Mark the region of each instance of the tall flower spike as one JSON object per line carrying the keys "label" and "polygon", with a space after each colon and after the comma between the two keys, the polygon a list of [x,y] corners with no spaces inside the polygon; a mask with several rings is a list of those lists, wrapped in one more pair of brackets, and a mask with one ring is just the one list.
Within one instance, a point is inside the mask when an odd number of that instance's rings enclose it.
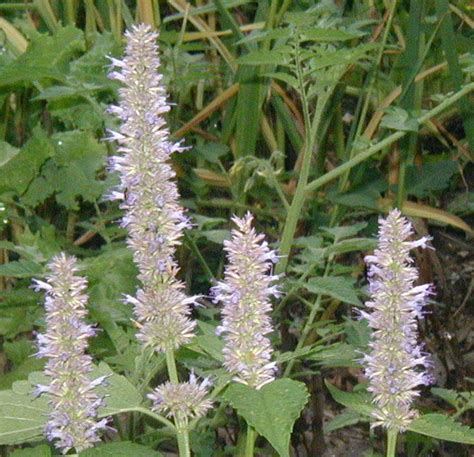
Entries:
{"label": "tall flower spike", "polygon": [[146,346],[160,352],[178,348],[190,341],[194,334],[195,322],[189,318],[191,304],[195,303],[196,297],[188,297],[183,291],[183,285],[176,277],[179,269],[174,257],[177,246],[181,244],[182,231],[190,225],[178,201],[179,197],[174,172],[169,163],[170,155],[183,149],[179,144],[170,141],[164,115],[170,108],[166,100],[166,92],[161,82],[162,76],[159,72],[160,61],[158,56],[157,35],[146,25],[139,25],[126,32],[127,44],[124,60],[110,59],[118,71],[112,71],[108,76],[121,82],[123,86],[119,91],[120,105],[108,109],[121,120],[120,132],[111,132],[110,139],[117,141],[121,155],[111,158],[111,167],[120,174],[120,187],[111,194],[112,199],[122,199],[121,208],[127,212],[122,221],[122,226],[127,228],[129,234],[127,242],[133,252],[135,262],[139,269],[139,279],[142,284],[135,297],[127,297],[127,301],[132,304],[139,328],[137,338]]}
{"label": "tall flower spike", "polygon": [[224,242],[224,248],[227,253],[228,260],[223,281],[219,282],[212,290],[216,302],[224,303],[222,323],[217,332],[223,333],[225,341],[224,356],[224,364],[228,371],[235,374],[234,380],[258,389],[274,380],[276,365],[271,361],[272,347],[266,335],[273,331],[269,315],[271,308],[270,298],[279,296],[278,288],[273,284],[279,277],[270,274],[273,264],[279,260],[274,250],[270,250],[263,234],[257,234],[252,225],[253,216],[248,212],[243,218],[233,217],[233,221],[238,227],[232,231],[232,240]]}
{"label": "tall flower spike", "polygon": [[85,323],[87,296],[85,292],[87,285],[85,278],[76,275],[78,270],[75,258],[60,254],[50,261],[47,282],[34,280],[34,290],[45,290],[46,332],[37,336],[39,350],[36,356],[48,358],[45,368],[45,374],[50,380],[49,385],[37,385],[36,395],[47,393],[50,398],[51,411],[45,430],[47,439],[55,442],[55,446],[65,454],[73,447],[78,453],[100,441],[99,431],[106,428],[107,419],[96,422],[98,408],[104,402],[95,391],[95,387],[103,382],[103,377],[92,380],[88,377],[93,368],[91,356],[85,353],[88,344],[87,339],[95,335],[96,331],[93,327]]}
{"label": "tall flower spike", "polygon": [[367,319],[370,326],[373,330],[372,339],[369,345],[370,353],[364,356],[365,373],[369,380],[369,390],[373,396],[375,407],[373,427],[380,425],[393,432],[402,432],[417,415],[416,411],[412,409],[412,402],[419,394],[416,387],[431,384],[431,378],[426,369],[430,367],[428,354],[423,353],[417,341],[417,318],[422,318],[424,305],[431,291],[431,285],[427,284],[414,286],[418,273],[410,256],[410,250],[417,247],[426,247],[430,238],[424,237],[415,241],[408,241],[413,232],[410,222],[402,216],[398,210],[394,209],[389,213],[388,218],[379,220],[378,247],[373,254],[365,257],[368,267],[370,300],[365,304],[372,312],[360,311],[361,316]]}

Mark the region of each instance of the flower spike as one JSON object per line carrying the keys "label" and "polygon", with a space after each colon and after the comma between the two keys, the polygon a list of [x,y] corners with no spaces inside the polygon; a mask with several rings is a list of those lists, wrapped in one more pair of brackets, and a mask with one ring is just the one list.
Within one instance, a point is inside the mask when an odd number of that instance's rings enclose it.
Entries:
{"label": "flower spike", "polygon": [[412,266],[413,260],[409,254],[411,249],[418,247],[426,247],[430,238],[426,237],[413,241],[408,240],[414,232],[412,226],[408,220],[402,217],[399,210],[395,209],[389,213],[388,218],[379,220],[378,246],[373,255],[366,256],[365,260],[369,267],[369,291],[372,298],[364,304],[371,312],[360,311],[361,316],[366,318],[373,331],[372,339],[369,345],[371,353],[364,355],[365,373],[369,380],[368,390],[372,393],[375,406],[373,427],[380,425],[394,432],[403,432],[411,421],[418,415],[412,408],[412,402],[420,393],[415,389],[421,385],[429,385],[432,380],[426,369],[431,366],[428,354],[424,353],[417,341],[417,319],[423,318],[423,307],[431,293],[431,285],[427,284],[414,286],[418,276],[418,270]]}
{"label": "flower spike", "polygon": [[97,410],[103,403],[103,399],[95,392],[95,388],[104,381],[104,376],[91,381],[89,377],[93,368],[91,356],[85,353],[88,345],[87,340],[96,334],[96,330],[85,322],[87,298],[85,291],[87,286],[86,279],[77,275],[76,258],[60,254],[49,263],[49,272],[46,282],[34,280],[33,288],[37,291],[45,290],[46,326],[46,333],[36,335],[39,349],[36,356],[48,358],[45,368],[45,374],[50,380],[49,385],[39,385],[36,389],[36,395],[49,394],[52,409],[45,430],[47,439],[55,442],[55,446],[65,454],[73,447],[78,453],[100,441],[99,435],[100,431],[106,429],[107,419],[97,421]]}
{"label": "flower spike", "polygon": [[183,292],[184,286],[176,277],[179,269],[174,257],[176,249],[181,243],[182,232],[191,225],[178,201],[179,197],[174,172],[169,162],[171,154],[185,149],[180,144],[170,141],[164,115],[170,108],[166,98],[166,91],[161,81],[163,76],[158,72],[160,65],[157,43],[157,34],[152,32],[149,26],[142,24],[131,28],[126,34],[127,44],[124,60],[112,59],[112,66],[117,69],[109,74],[110,78],[118,80],[123,86],[119,91],[120,105],[110,107],[109,111],[121,120],[120,132],[110,132],[110,139],[118,143],[120,155],[110,159],[111,168],[120,174],[120,186],[108,196],[113,199],[122,199],[121,208],[126,211],[122,224],[129,232],[127,242],[133,253],[135,262],[139,269],[138,277],[142,285],[135,297],[127,297],[128,302],[133,305],[139,329],[137,337],[144,345],[158,352],[177,349],[191,340],[194,335],[195,322],[189,318],[190,305],[194,305],[197,297],[189,297]]}
{"label": "flower spike", "polygon": [[224,364],[228,371],[235,375],[234,380],[258,389],[275,379],[276,364],[271,361],[272,348],[267,335],[273,331],[269,314],[271,310],[270,296],[280,296],[277,286],[272,285],[279,277],[269,274],[274,264],[279,260],[275,252],[269,248],[263,234],[257,234],[252,226],[253,216],[248,212],[243,218],[235,217],[231,218],[238,228],[232,231],[232,239],[224,242],[224,248],[227,253],[228,259],[224,280],[218,283],[212,290],[215,301],[224,303],[222,324],[217,331],[223,333],[225,342],[224,355]]}

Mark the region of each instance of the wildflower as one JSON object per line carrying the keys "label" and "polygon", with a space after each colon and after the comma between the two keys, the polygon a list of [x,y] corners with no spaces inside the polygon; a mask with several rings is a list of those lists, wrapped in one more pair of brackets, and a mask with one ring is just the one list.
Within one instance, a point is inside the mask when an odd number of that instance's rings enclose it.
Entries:
{"label": "wildflower", "polygon": [[52,409],[45,430],[47,439],[55,442],[56,447],[65,454],[73,447],[78,453],[100,441],[99,432],[106,428],[107,418],[97,422],[97,409],[103,404],[103,400],[94,389],[104,381],[104,376],[91,381],[89,375],[93,368],[91,356],[85,353],[88,345],[87,339],[95,335],[97,330],[85,322],[87,298],[85,291],[87,284],[86,279],[77,275],[76,258],[60,254],[49,263],[49,272],[46,282],[35,280],[33,286],[36,291],[45,290],[46,332],[37,336],[39,350],[36,355],[48,358],[44,372],[50,380],[49,385],[38,385],[36,391],[37,396],[46,392],[49,396]]}
{"label": "wildflower", "polygon": [[212,290],[216,302],[220,301],[224,303],[222,324],[217,330],[224,334],[225,346],[224,351],[224,364],[228,371],[235,374],[234,380],[258,389],[274,380],[276,365],[271,361],[272,347],[266,335],[273,331],[269,315],[271,308],[270,298],[279,296],[278,288],[271,284],[279,277],[269,274],[273,265],[278,259],[275,251],[270,250],[263,234],[257,234],[252,225],[253,216],[248,212],[243,218],[233,217],[233,221],[238,227],[232,231],[232,239],[223,243],[228,256],[228,264],[225,270],[224,280],[218,283]]}
{"label": "wildflower", "polygon": [[431,383],[431,376],[427,374],[426,368],[430,367],[429,357],[422,350],[417,341],[417,319],[423,316],[423,307],[431,291],[431,285],[427,284],[414,286],[418,278],[418,273],[409,254],[411,249],[418,247],[426,247],[430,238],[426,237],[413,241],[408,240],[414,232],[410,222],[400,215],[399,210],[393,209],[386,219],[380,219],[378,247],[372,255],[366,256],[365,260],[369,267],[369,288],[371,300],[365,303],[372,312],[361,311],[361,315],[366,318],[373,331],[372,339],[369,345],[371,352],[363,357],[366,366],[365,373],[369,380],[369,390],[373,395],[373,401],[376,407],[374,414],[375,421],[373,426],[381,425],[390,430],[398,432],[404,431],[412,419],[418,415],[412,408],[412,402],[420,393],[415,389],[421,385]]}
{"label": "wildflower", "polygon": [[171,154],[183,150],[180,144],[171,142],[164,115],[170,108],[166,100],[166,92],[161,82],[162,76],[158,71],[160,64],[156,42],[158,36],[146,25],[139,25],[126,32],[127,44],[124,60],[111,59],[112,65],[118,69],[110,73],[109,77],[120,81],[123,86],[119,91],[120,104],[108,109],[121,120],[120,132],[111,132],[110,137],[121,146],[117,149],[122,155],[111,158],[111,168],[120,173],[120,186],[109,195],[113,199],[122,199],[121,208],[126,211],[121,224],[129,233],[127,242],[133,252],[134,260],[139,269],[138,277],[142,285],[135,297],[127,296],[127,301],[134,306],[134,311],[139,329],[137,337],[143,344],[159,352],[176,349],[190,341],[194,334],[195,322],[188,317],[191,311],[189,306],[195,303],[196,297],[187,297],[183,290],[184,286],[176,277],[179,270],[175,258],[176,247],[180,245],[182,233],[190,224],[178,202],[179,194],[174,180],[175,174],[169,162]]}
{"label": "wildflower", "polygon": [[210,384],[209,379],[204,379],[200,384],[197,380],[195,375],[191,372],[190,381],[177,384],[167,382],[154,389],[153,393],[147,395],[153,402],[152,410],[159,413],[182,421],[197,418],[203,417],[212,406],[212,401],[206,398]]}

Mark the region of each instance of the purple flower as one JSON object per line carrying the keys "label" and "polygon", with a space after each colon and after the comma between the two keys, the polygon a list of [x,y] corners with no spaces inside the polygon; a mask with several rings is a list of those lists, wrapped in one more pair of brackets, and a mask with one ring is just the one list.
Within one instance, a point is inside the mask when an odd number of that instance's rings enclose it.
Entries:
{"label": "purple flower", "polygon": [[127,44],[124,60],[111,59],[116,70],[109,74],[110,78],[119,80],[123,86],[119,91],[120,104],[108,109],[121,120],[120,132],[110,132],[110,139],[120,144],[118,150],[122,155],[111,158],[110,167],[120,174],[120,185],[109,197],[122,199],[121,208],[127,212],[122,220],[122,226],[127,228],[129,234],[127,242],[133,253],[135,262],[139,269],[139,279],[142,285],[135,297],[128,297],[128,301],[133,305],[138,327],[137,338],[145,345],[159,352],[178,349],[182,345],[188,343],[194,335],[195,323],[188,317],[197,297],[189,297],[183,292],[184,286],[176,277],[179,269],[175,259],[176,248],[180,245],[183,232],[190,224],[178,202],[179,198],[174,172],[169,162],[171,154],[183,150],[180,144],[171,142],[164,116],[170,108],[166,99],[166,92],[161,82],[162,76],[159,72],[160,62],[156,43],[157,35],[146,25],[139,25],[126,32]]}
{"label": "purple flower", "polygon": [[400,215],[399,210],[393,209],[386,219],[380,219],[378,248],[373,255],[366,256],[365,260],[369,267],[369,291],[372,299],[365,303],[370,312],[360,311],[361,316],[367,319],[370,326],[373,330],[372,339],[369,345],[370,353],[364,356],[365,373],[369,380],[369,390],[372,394],[376,408],[373,414],[375,421],[373,426],[381,425],[395,431],[403,431],[417,414],[412,408],[412,402],[420,393],[415,389],[421,385],[427,385],[432,381],[426,369],[430,367],[429,357],[421,349],[418,343],[417,320],[423,317],[423,307],[431,291],[431,284],[414,286],[418,278],[418,273],[409,254],[411,249],[418,247],[426,247],[430,238],[426,237],[413,241],[408,240],[414,232],[410,222]]}
{"label": "purple flower", "polygon": [[49,263],[49,272],[46,282],[35,280],[33,287],[36,291],[45,290],[46,333],[37,335],[38,351],[36,356],[48,358],[45,368],[45,374],[50,380],[49,385],[40,385],[36,387],[35,395],[48,394],[52,408],[45,430],[46,437],[51,441],[55,441],[55,446],[65,454],[73,447],[78,453],[100,441],[99,432],[106,428],[107,418],[97,422],[97,409],[103,404],[103,400],[95,391],[96,386],[104,381],[103,376],[92,381],[89,376],[93,368],[92,358],[85,353],[88,345],[87,339],[97,334],[95,329],[84,321],[87,314],[86,306],[88,298],[85,291],[87,286],[86,279],[77,275],[76,258],[60,254]]}
{"label": "purple flower", "polygon": [[233,221],[238,227],[232,231],[232,239],[223,243],[228,256],[228,264],[225,270],[224,280],[218,283],[212,290],[216,302],[221,301],[224,305],[222,313],[222,325],[218,328],[218,332],[224,334],[225,345],[224,352],[224,364],[228,371],[235,375],[234,380],[258,389],[275,379],[276,364],[271,362],[272,348],[270,342],[266,335],[273,331],[269,314],[272,308],[270,300],[271,296],[279,297],[278,288],[273,284],[279,277],[270,274],[274,263],[279,259],[274,251],[270,250],[263,234],[257,234],[252,225],[253,216],[248,212],[243,218],[233,217]]}

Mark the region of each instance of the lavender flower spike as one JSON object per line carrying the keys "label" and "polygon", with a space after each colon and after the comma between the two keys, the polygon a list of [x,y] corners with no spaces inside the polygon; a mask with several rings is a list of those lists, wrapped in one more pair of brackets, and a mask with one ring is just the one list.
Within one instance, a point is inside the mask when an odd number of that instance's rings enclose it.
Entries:
{"label": "lavender flower spike", "polygon": [[35,280],[34,287],[36,291],[42,290],[46,291],[45,301],[46,317],[46,333],[37,336],[39,350],[36,356],[48,358],[45,368],[45,374],[50,380],[49,385],[37,385],[36,395],[47,393],[50,398],[51,411],[45,430],[46,437],[51,441],[55,441],[55,446],[65,454],[73,447],[78,453],[100,441],[99,434],[100,430],[105,429],[107,420],[96,421],[98,407],[103,404],[103,400],[95,391],[95,387],[103,382],[103,377],[92,380],[88,377],[93,368],[91,356],[85,353],[88,344],[87,339],[95,335],[96,331],[93,327],[85,323],[87,296],[85,292],[87,285],[85,278],[76,275],[78,270],[75,258],[60,254],[49,263],[49,272],[46,282]]}
{"label": "lavender flower spike", "polygon": [[233,217],[233,221],[238,227],[232,231],[232,239],[223,243],[228,256],[228,264],[225,270],[224,280],[218,283],[212,290],[215,300],[223,302],[222,323],[217,332],[224,333],[225,344],[224,353],[224,364],[228,371],[235,374],[234,380],[248,385],[257,389],[274,380],[276,365],[271,361],[272,347],[266,335],[273,331],[269,315],[271,308],[270,298],[279,296],[278,288],[272,284],[279,277],[269,274],[278,258],[274,250],[270,250],[263,234],[257,234],[252,225],[253,216],[248,212],[243,218]]}
{"label": "lavender flower spike", "polygon": [[110,73],[108,77],[120,81],[123,87],[119,91],[120,105],[110,107],[109,111],[121,120],[120,132],[111,132],[110,139],[118,142],[121,155],[111,158],[111,168],[120,174],[120,187],[109,195],[114,199],[122,199],[121,208],[127,212],[122,221],[122,226],[127,228],[129,234],[127,242],[133,253],[135,262],[139,269],[138,277],[142,284],[135,297],[127,297],[127,301],[133,305],[139,331],[136,336],[143,344],[159,352],[176,349],[190,341],[194,334],[195,322],[189,318],[190,306],[195,303],[196,297],[188,297],[183,291],[183,284],[176,278],[179,268],[174,258],[177,245],[181,244],[182,231],[190,225],[178,201],[179,197],[174,172],[169,162],[171,154],[184,149],[178,144],[170,141],[164,115],[170,108],[166,100],[166,91],[161,82],[162,76],[158,71],[160,64],[156,42],[158,36],[146,25],[139,25],[126,32],[127,44],[124,60],[110,59],[117,70]]}
{"label": "lavender flower spike", "polygon": [[371,300],[365,303],[372,312],[361,312],[362,317],[366,317],[374,333],[369,345],[371,352],[363,357],[366,366],[365,373],[369,380],[369,390],[373,395],[373,402],[376,408],[373,414],[375,421],[372,426],[381,425],[394,432],[403,432],[418,413],[412,409],[412,402],[420,393],[415,389],[421,385],[429,385],[432,380],[426,369],[430,367],[428,354],[423,353],[417,341],[417,318],[422,318],[424,305],[431,291],[431,285],[427,284],[414,286],[418,273],[409,254],[411,249],[418,247],[426,247],[430,238],[424,237],[415,241],[408,241],[413,232],[410,222],[400,215],[399,210],[395,209],[389,213],[388,218],[379,220],[379,238],[378,246],[373,255],[366,256],[365,260],[369,267],[369,288]]}

